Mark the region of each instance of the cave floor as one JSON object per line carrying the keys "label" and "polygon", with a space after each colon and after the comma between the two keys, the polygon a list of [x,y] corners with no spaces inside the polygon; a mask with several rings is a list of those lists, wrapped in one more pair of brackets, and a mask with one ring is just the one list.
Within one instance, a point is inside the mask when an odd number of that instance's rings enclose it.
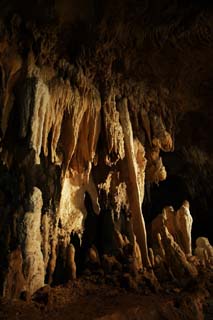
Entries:
{"label": "cave floor", "polygon": [[[194,296],[191,291],[182,291],[174,286],[155,293],[148,288],[141,288],[141,290],[127,290],[103,283],[96,283],[90,280],[85,279],[81,279],[62,286],[62,285],[51,288],[47,286],[28,301],[18,300],[9,301],[4,299],[0,300],[0,320],[13,319],[18,319],[23,320],[27,319],[34,320],[46,319],[81,320],[135,320],[139,319],[148,320],[180,320],[184,319],[189,320],[199,320],[204,319],[209,320],[213,319],[213,297],[208,297],[206,308],[206,315],[202,318],[202,304],[206,297],[202,290]],[[193,305],[192,301],[197,299],[198,303]]]}

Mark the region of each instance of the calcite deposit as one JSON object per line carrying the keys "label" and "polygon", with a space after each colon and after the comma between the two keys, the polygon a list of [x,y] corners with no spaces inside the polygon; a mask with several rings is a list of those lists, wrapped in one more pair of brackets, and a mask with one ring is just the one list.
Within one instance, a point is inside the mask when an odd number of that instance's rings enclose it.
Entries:
{"label": "calcite deposit", "polygon": [[[118,286],[138,290],[146,283],[157,292],[170,282],[177,283],[179,289],[196,280],[203,271],[212,270],[213,256],[209,228],[199,228],[199,221],[203,226],[210,217],[212,189],[212,146],[209,142],[209,125],[212,120],[212,76],[213,68],[211,63],[213,38],[212,23],[213,13],[205,9],[199,2],[193,7],[192,1],[184,5],[177,2],[135,1],[83,2],[35,1],[30,8],[26,1],[0,4],[0,247],[0,295],[7,298],[16,298],[33,295],[37,290],[45,285],[63,284],[94,273]],[[175,193],[168,187],[165,198],[161,187],[174,178]],[[159,193],[154,200],[156,187]],[[195,249],[193,242],[198,236]]]}

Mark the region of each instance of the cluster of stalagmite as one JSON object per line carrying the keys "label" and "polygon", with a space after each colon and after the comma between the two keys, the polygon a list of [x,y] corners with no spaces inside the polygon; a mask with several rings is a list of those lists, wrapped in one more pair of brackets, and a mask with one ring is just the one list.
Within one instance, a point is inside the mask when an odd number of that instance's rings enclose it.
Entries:
{"label": "cluster of stalagmite", "polygon": [[165,267],[169,272],[169,276],[173,279],[180,281],[181,282],[189,277],[195,278],[199,272],[199,268],[203,266],[212,268],[212,263],[211,259],[212,255],[212,247],[209,243],[208,239],[201,237],[196,240],[196,248],[193,253],[191,240],[192,222],[192,217],[189,208],[189,202],[185,200],[180,208],[176,211],[171,207],[164,207],[162,214],[160,214],[151,222],[151,243],[152,247],[151,252],[153,264],[157,268],[159,275],[166,274]]}
{"label": "cluster of stalagmite", "polygon": [[179,210],[175,212],[172,206],[164,208],[162,213],[155,218],[152,223],[152,242],[157,243],[158,234],[160,233],[160,229],[163,224],[168,230],[168,231],[179,245],[186,255],[191,255],[192,253],[191,237],[192,227],[192,217],[189,210],[189,202],[185,200]]}
{"label": "cluster of stalagmite", "polygon": [[[62,59],[58,59],[55,64],[45,63],[36,54],[35,45],[29,44],[25,55],[20,49],[18,39],[5,31],[0,39],[0,124],[1,132],[0,167],[4,183],[0,183],[0,245],[5,248],[0,254],[0,284],[1,294],[10,297],[19,297],[24,291],[32,294],[46,283],[50,284],[73,280],[85,269],[90,272],[98,269],[101,275],[116,272],[123,275],[122,283],[131,287],[136,287],[141,275],[153,284],[157,288],[165,275],[178,279],[187,275],[195,277],[198,271],[192,257],[191,238],[192,219],[187,200],[176,213],[171,207],[165,209],[152,223],[152,248],[148,248],[146,228],[142,211],[145,180],[156,183],[166,179],[166,171],[160,155],[161,151],[168,152],[173,150],[172,129],[165,121],[166,115],[164,97],[169,95],[169,90],[162,88],[147,90],[140,82],[131,84],[124,79],[122,84],[102,88],[86,70],[78,64],[73,65]],[[212,262],[212,248],[204,238],[198,238],[195,253],[208,267]]]}

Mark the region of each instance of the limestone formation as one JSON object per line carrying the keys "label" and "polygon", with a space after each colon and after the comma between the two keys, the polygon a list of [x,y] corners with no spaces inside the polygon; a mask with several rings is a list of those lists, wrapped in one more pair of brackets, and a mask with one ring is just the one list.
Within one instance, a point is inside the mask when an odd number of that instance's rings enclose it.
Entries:
{"label": "limestone formation", "polygon": [[8,124],[9,118],[13,105],[14,101],[13,90],[15,84],[18,79],[22,65],[22,60],[21,56],[17,54],[17,47],[8,43],[8,39],[5,38],[1,44],[0,55],[1,53],[0,65],[2,77],[2,87],[3,91],[2,104],[1,127],[3,135],[5,135]]}
{"label": "limestone formation", "polygon": [[[206,234],[212,234],[208,221],[213,190],[212,185],[212,146],[209,141],[212,125],[212,65],[212,14],[196,1],[194,10],[192,4],[175,3],[138,1],[83,1],[75,8],[75,1],[56,2],[39,0],[29,4],[25,1],[3,1],[0,5],[0,271],[0,293],[9,298],[18,298],[22,293],[31,295],[46,284],[53,285],[76,279],[86,269],[92,277],[98,271],[102,279],[113,274],[116,284],[123,278],[128,287],[136,289],[144,286],[141,282],[143,277],[152,287],[159,288],[157,279],[163,283],[176,280],[185,285],[185,279],[195,279],[204,266],[207,273],[213,265],[213,250],[207,238],[198,238],[193,256],[191,233],[193,220],[202,222],[202,227]],[[176,208],[179,199],[191,198],[193,211],[191,216],[187,200],[176,213],[172,206],[165,207],[161,214],[157,215],[165,203],[171,203]],[[148,236],[145,221],[150,221],[154,216]],[[174,177],[176,190],[171,190],[168,185]],[[166,185],[166,200],[162,191]],[[197,236],[199,225],[193,232]]]}
{"label": "limestone formation", "polygon": [[118,249],[123,249],[125,245],[126,244],[124,239],[122,235],[119,231],[120,230],[115,229],[115,239],[116,245]]}
{"label": "limestone formation", "polygon": [[176,221],[177,231],[178,241],[183,249],[185,253],[190,255],[192,254],[191,239],[192,224],[193,220],[189,210],[189,203],[188,201],[184,201],[180,209],[177,211],[175,219]]}
{"label": "limestone formation", "polygon": [[205,265],[208,266],[212,266],[213,264],[213,248],[209,242],[209,240],[205,237],[200,237],[196,239],[196,247],[194,252],[195,256],[196,256],[203,262],[204,260]]}
{"label": "limestone formation", "polygon": [[11,252],[8,258],[9,263],[8,270],[5,280],[4,285],[3,292],[3,296],[12,299],[16,298],[20,298],[21,294],[27,290],[26,281],[23,275],[22,266],[23,268],[23,261],[21,249],[19,246],[18,248]]}
{"label": "limestone formation", "polygon": [[152,248],[149,248],[149,256],[152,267],[155,267],[155,258],[154,253]]}
{"label": "limestone formation", "polygon": [[87,264],[93,265],[96,268],[101,265],[99,255],[97,250],[95,246],[94,245],[90,248],[89,248],[86,261],[86,265]]}
{"label": "limestone formation", "polygon": [[115,93],[110,93],[109,96],[108,101],[104,104],[103,108],[104,112],[104,121],[106,128],[106,133],[108,149],[108,157],[107,162],[112,163],[116,163],[119,159],[123,159],[125,157],[124,140],[124,136],[123,129],[119,121],[119,113],[116,109]]}
{"label": "limestone formation", "polygon": [[186,256],[185,254],[180,247],[174,240],[172,236],[169,232],[166,226],[164,225],[161,230],[162,241],[163,247],[165,251],[165,257],[164,257],[168,267],[174,277],[180,281],[190,277],[195,278],[198,274],[198,272],[196,268],[192,263],[188,261]]}
{"label": "limestone formation", "polygon": [[49,240],[51,226],[50,225],[50,218],[47,212],[42,216],[41,229],[42,241],[41,245],[43,256],[44,261],[44,265],[45,271],[47,268],[50,255],[51,247]]}
{"label": "limestone formation", "polygon": [[152,144],[156,147],[163,150],[164,151],[171,151],[173,142],[172,141],[171,135],[167,132],[162,120],[163,119],[155,114],[151,114],[150,119],[153,133],[153,137]]}
{"label": "limestone formation", "polygon": [[76,271],[75,254],[75,249],[73,245],[71,243],[67,248],[67,265],[68,279],[71,280],[75,280],[76,278]]}
{"label": "limestone formation", "polygon": [[50,257],[48,263],[47,271],[48,277],[48,284],[52,284],[53,280],[53,276],[56,265],[57,257],[57,240],[53,238],[51,242],[51,252]]}
{"label": "limestone formation", "polygon": [[[163,213],[157,216],[153,221],[151,227],[153,248],[155,257],[156,258],[151,261],[155,260],[154,266],[156,262],[156,271],[159,277],[163,280],[166,274],[165,268],[168,268],[168,276],[174,279],[178,279],[182,281],[188,277],[194,278],[198,275],[197,266],[196,262],[192,259],[190,259],[191,255],[189,251],[185,248],[191,248],[191,226],[192,220],[191,216],[189,212],[185,213],[185,208],[181,207],[180,211],[184,210],[182,217],[179,210],[178,215],[174,210],[172,206],[163,208]],[[182,230],[180,227],[181,223],[183,226]]]}
{"label": "limestone formation", "polygon": [[134,238],[133,253],[133,255],[135,259],[136,267],[138,271],[143,269],[143,265],[142,260],[140,248],[137,242],[137,240],[135,236]]}
{"label": "limestone formation", "polygon": [[[162,238],[160,233],[157,234],[157,239],[159,247],[159,254],[162,259],[164,259],[166,255],[164,247],[162,243]],[[165,225],[162,225],[162,229],[164,226]],[[157,251],[158,253],[158,250]]]}
{"label": "limestone formation", "polygon": [[192,222],[192,217],[189,210],[189,202],[184,200],[183,204],[179,210],[175,212],[172,206],[166,207],[163,210],[162,214],[160,214],[152,221],[151,228],[151,233],[153,245],[155,243],[161,228],[165,224],[169,232],[180,246],[185,253],[185,254],[190,255],[192,254],[191,240]]}
{"label": "limestone formation", "polygon": [[27,206],[28,206],[28,209],[24,216],[19,233],[21,245],[23,246],[23,264],[24,276],[26,280],[27,285],[27,289],[31,294],[44,285],[44,279],[45,275],[43,255],[41,249],[41,234],[40,230],[41,220],[41,211],[43,203],[41,191],[36,187],[34,187],[31,194],[30,194]]}
{"label": "limestone formation", "polygon": [[[128,176],[126,175],[129,197],[130,209],[132,212],[133,226],[142,255],[145,266],[150,264],[149,260],[147,244],[145,222],[141,210],[141,206],[143,199],[143,190],[142,186],[144,183],[146,160],[144,156],[144,150],[141,144],[138,142],[134,144],[132,129],[127,105],[127,100],[125,99],[119,103],[120,118],[121,124],[123,128],[125,145],[126,161],[127,166],[129,174]],[[137,149],[134,148],[135,145]]]}
{"label": "limestone formation", "polygon": [[172,206],[169,206],[164,208],[162,214],[157,215],[157,217],[152,221],[151,226],[151,236],[153,247],[156,247],[156,243],[160,241],[161,241],[160,231],[164,224],[165,224],[168,230],[173,237],[177,240],[176,237],[177,229],[176,231],[175,216],[175,212]]}
{"label": "limestone formation", "polygon": [[164,208],[162,213],[163,217],[163,220],[167,228],[170,233],[174,238],[176,241],[178,240],[176,234],[177,234],[176,225],[176,213],[173,207],[171,206],[169,206]]}
{"label": "limestone formation", "polygon": [[106,274],[107,273],[112,273],[112,271],[117,270],[121,271],[122,270],[122,266],[121,265],[118,261],[114,256],[110,256],[106,254],[104,254],[102,258],[102,262],[103,268]]}

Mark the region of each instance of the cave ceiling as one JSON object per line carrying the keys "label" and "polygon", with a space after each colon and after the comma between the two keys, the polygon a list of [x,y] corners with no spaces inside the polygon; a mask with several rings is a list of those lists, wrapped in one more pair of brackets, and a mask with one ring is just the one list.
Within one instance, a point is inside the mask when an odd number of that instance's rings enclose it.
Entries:
{"label": "cave ceiling", "polygon": [[[14,59],[13,54],[5,57],[6,70],[0,72],[3,83],[3,72],[7,78],[14,72],[17,77],[11,85],[14,89],[17,101],[21,101],[19,83],[26,73],[28,53],[32,50],[36,66],[43,68],[43,72],[49,81],[53,75],[60,75],[64,80],[79,81],[82,87],[88,84],[93,84],[99,91],[103,102],[110,94],[110,90],[121,91],[117,94],[132,97],[131,110],[130,114],[134,133],[142,143],[146,143],[148,149],[151,138],[146,128],[142,128],[141,119],[138,115],[143,107],[155,114],[160,115],[167,130],[173,138],[173,153],[164,155],[166,163],[174,163],[174,166],[168,166],[168,170],[172,175],[183,176],[188,186],[189,193],[192,198],[199,197],[205,187],[208,196],[212,193],[211,180],[212,156],[213,149],[211,136],[212,112],[211,106],[213,81],[212,74],[212,29],[213,25],[212,6],[206,1],[133,1],[65,1],[36,1],[32,4],[26,1],[1,1],[1,48],[6,44],[7,49],[17,55],[13,71],[11,65]],[[2,135],[8,145],[8,140],[17,139],[9,133],[10,129],[7,124],[9,117],[12,113],[10,106],[1,121]],[[22,125],[17,121],[15,130]],[[1,56],[4,56],[4,49],[1,49]],[[78,75],[80,68],[83,76]],[[193,172],[197,172],[195,180]]]}

